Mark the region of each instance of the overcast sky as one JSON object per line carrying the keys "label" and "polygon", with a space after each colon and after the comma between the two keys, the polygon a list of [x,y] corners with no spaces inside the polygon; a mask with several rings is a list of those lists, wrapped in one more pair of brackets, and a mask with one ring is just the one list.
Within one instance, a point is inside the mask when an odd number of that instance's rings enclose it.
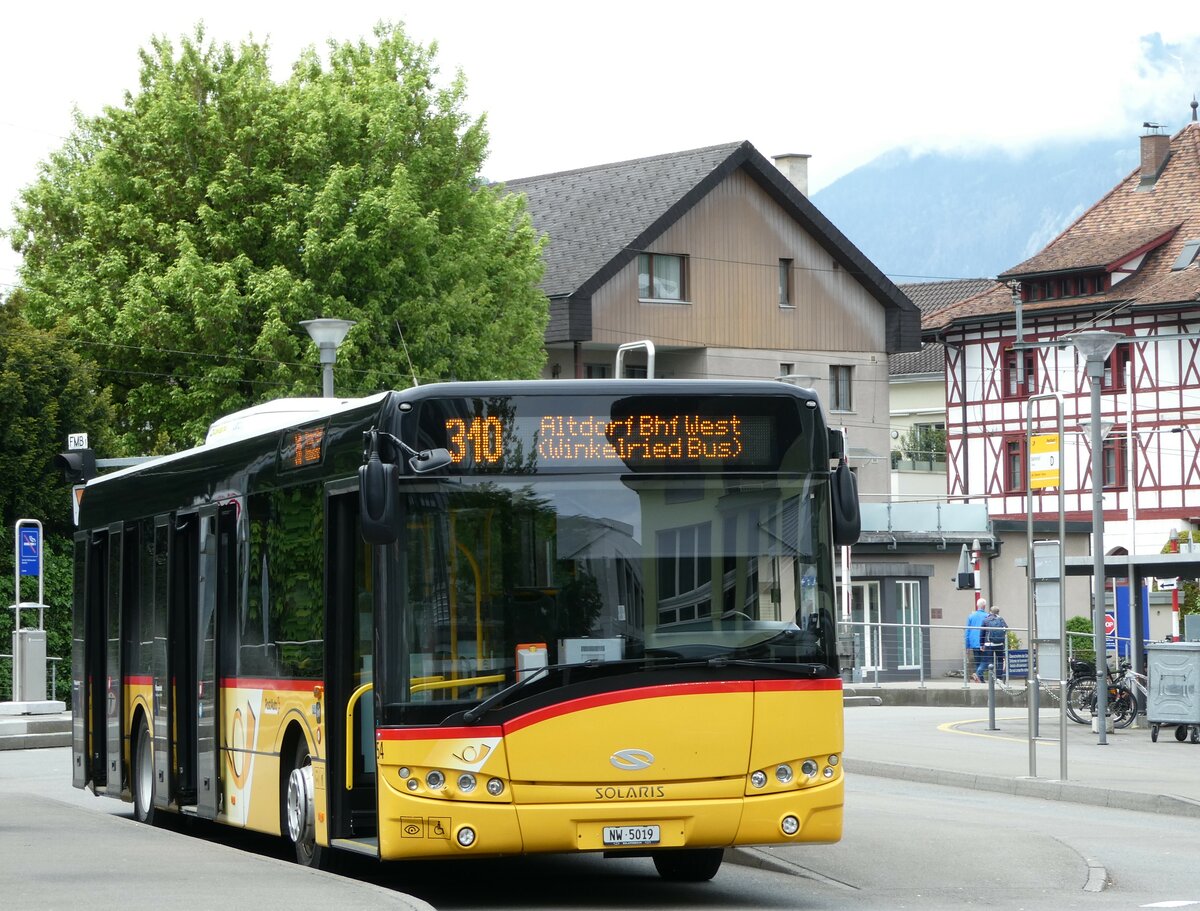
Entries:
{"label": "overcast sky", "polygon": [[[214,40],[268,39],[274,71],[282,79],[302,47],[368,36],[379,19],[404,22],[411,37],[424,44],[437,41],[442,73],[465,72],[471,112],[487,114],[491,142],[486,177],[507,179],[744,139],[769,156],[785,152],[811,153],[810,184],[813,192],[891,148],[969,150],[998,145],[1017,152],[1035,141],[1139,135],[1143,120],[1162,122],[1172,134],[1190,118],[1189,101],[1200,88],[1200,21],[1193,4],[1174,0],[1130,3],[1011,0],[1003,5],[959,2],[741,2],[736,4],[650,0],[457,2],[276,2],[272,0],[83,3],[42,1],[0,7],[0,227],[12,225],[11,206],[44,159],[67,136],[73,107],[95,114],[137,86],[138,51],[154,33],[176,38],[202,19]],[[12,284],[18,263],[6,239],[0,246],[0,290]]]}

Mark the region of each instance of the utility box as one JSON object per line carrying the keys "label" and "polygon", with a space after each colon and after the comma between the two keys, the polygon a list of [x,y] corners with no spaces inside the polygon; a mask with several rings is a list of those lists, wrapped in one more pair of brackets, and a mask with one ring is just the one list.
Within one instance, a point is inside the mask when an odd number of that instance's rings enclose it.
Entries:
{"label": "utility box", "polygon": [[21,629],[13,632],[12,639],[13,653],[19,663],[14,667],[13,684],[13,696],[15,702],[41,702],[47,699],[46,676],[46,634],[44,630],[36,629]]}
{"label": "utility box", "polygon": [[1187,641],[1192,642],[1200,642],[1200,614],[1185,614],[1182,618],[1184,622],[1183,638]]}
{"label": "utility box", "polygon": [[1200,724],[1200,642],[1147,643],[1148,682],[1147,720],[1152,724],[1159,723],[1193,725]]}

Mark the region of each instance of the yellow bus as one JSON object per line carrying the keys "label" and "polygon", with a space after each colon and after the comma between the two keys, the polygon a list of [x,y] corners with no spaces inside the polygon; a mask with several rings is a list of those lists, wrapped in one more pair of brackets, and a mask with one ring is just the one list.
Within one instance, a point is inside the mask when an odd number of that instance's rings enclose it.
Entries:
{"label": "yellow bus", "polygon": [[668,880],[711,879],[729,845],[836,842],[842,828],[842,689],[836,651],[833,554],[858,535],[857,495],[838,433],[827,428],[814,393],[773,382],[579,380],[437,384],[353,400],[289,400],[257,407],[214,424],[205,445],[94,479],[83,490],[76,538],[72,705],[74,785],[133,803],[139,821],[174,812],[282,836],[303,864],[320,866],[338,849],[389,861],[583,851],[648,856]]}

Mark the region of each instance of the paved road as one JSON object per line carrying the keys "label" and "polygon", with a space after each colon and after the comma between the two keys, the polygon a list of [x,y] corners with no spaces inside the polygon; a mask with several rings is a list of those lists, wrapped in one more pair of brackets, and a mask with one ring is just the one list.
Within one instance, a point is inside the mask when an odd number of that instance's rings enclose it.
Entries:
{"label": "paved road", "polygon": [[7,911],[52,911],[56,909],[145,909],[149,911],[230,908],[278,909],[364,907],[431,911],[429,904],[393,889],[303,868],[285,860],[188,835],[185,824],[157,831],[130,819],[130,805],[71,788],[71,750],[69,748],[0,752],[0,906]]}

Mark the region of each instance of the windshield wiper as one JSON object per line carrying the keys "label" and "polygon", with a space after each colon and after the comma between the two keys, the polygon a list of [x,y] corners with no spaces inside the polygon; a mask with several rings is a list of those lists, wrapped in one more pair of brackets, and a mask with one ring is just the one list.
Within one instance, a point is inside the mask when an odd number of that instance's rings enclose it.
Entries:
{"label": "windshield wiper", "polygon": [[512,697],[525,688],[548,677],[552,671],[556,672],[568,669],[582,669],[625,664],[640,663],[644,660],[639,658],[604,661],[599,659],[593,659],[580,663],[563,663],[545,666],[537,669],[513,684],[499,691],[486,699],[478,705],[464,712],[462,716],[463,723],[475,724],[487,714],[511,701]]}

